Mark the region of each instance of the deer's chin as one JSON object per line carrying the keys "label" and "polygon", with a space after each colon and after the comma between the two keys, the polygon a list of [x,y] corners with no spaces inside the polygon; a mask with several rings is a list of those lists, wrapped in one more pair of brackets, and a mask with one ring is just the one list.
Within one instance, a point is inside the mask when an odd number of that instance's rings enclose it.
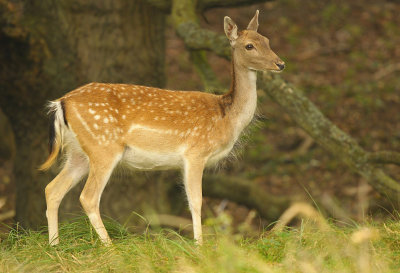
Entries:
{"label": "deer's chin", "polygon": [[258,71],[269,72],[278,73],[282,73],[280,72],[284,71],[276,68],[271,68],[267,67],[269,68],[259,69]]}
{"label": "deer's chin", "polygon": [[264,69],[260,71],[269,72],[276,73],[280,73],[284,70],[272,69]]}

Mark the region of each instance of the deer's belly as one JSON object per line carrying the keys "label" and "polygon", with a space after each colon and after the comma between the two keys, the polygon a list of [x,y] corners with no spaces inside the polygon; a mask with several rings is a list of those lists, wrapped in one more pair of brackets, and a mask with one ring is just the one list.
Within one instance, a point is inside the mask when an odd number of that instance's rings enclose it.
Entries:
{"label": "deer's belly", "polygon": [[144,170],[160,170],[175,169],[182,168],[183,164],[183,160],[181,152],[162,152],[146,150],[135,147],[128,147],[125,152],[122,161],[123,164],[135,169]]}

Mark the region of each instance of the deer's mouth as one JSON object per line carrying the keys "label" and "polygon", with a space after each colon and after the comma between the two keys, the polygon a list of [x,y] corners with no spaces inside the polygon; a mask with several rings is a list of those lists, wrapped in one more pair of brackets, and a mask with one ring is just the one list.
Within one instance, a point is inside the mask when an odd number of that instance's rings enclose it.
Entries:
{"label": "deer's mouth", "polygon": [[272,71],[270,72],[276,73],[280,73],[284,70],[274,69],[269,71]]}

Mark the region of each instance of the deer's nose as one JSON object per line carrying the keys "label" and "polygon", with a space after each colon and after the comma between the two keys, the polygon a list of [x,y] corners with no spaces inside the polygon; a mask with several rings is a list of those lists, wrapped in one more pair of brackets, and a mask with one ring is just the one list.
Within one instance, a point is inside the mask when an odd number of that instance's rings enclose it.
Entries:
{"label": "deer's nose", "polygon": [[276,66],[281,70],[283,70],[285,68],[285,64],[283,62],[281,63],[276,63]]}

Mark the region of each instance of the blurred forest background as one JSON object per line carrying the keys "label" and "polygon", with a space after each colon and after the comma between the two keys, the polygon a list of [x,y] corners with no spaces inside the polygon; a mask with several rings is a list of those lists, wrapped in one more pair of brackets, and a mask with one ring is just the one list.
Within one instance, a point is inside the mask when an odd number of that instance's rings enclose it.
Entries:
{"label": "blurred forest background", "polygon": [[[276,220],[294,202],[307,202],[316,205],[323,214],[341,223],[393,217],[393,211],[399,208],[400,192],[400,113],[400,3],[396,1],[344,0],[320,1],[277,0],[273,1],[251,0],[216,1],[212,0],[182,1],[155,0],[49,1],[0,0],[0,221],[11,224],[17,221],[23,226],[35,228],[46,224],[45,213],[44,188],[59,169],[54,167],[48,174],[36,171],[47,155],[47,119],[44,107],[46,102],[90,81],[132,83],[181,90],[225,91],[230,87],[230,67],[225,44],[215,33],[223,36],[223,17],[228,14],[243,30],[256,11],[260,10],[260,33],[270,38],[272,48],[286,63],[286,69],[278,76],[267,76],[259,86],[259,119],[246,136],[236,158],[208,171],[204,181],[204,224],[223,214],[234,230],[239,231],[244,221],[254,228],[248,232],[257,232]],[[176,172],[132,173],[121,169],[108,184],[102,198],[102,213],[138,231],[149,226],[185,227],[190,223],[190,217],[180,180],[180,174]],[[323,140],[335,134],[332,130],[322,131],[322,140],[310,131],[319,126],[308,126],[290,110],[295,104],[286,104],[271,89],[287,88],[303,98],[309,98],[330,121],[356,141],[339,136],[332,141],[337,145],[344,145],[343,151]],[[68,194],[61,205],[61,220],[82,214],[78,198],[84,182]],[[211,31],[197,37],[196,32],[206,30]],[[202,45],[196,45],[196,39],[206,39]],[[268,80],[276,84],[268,86]]]}

